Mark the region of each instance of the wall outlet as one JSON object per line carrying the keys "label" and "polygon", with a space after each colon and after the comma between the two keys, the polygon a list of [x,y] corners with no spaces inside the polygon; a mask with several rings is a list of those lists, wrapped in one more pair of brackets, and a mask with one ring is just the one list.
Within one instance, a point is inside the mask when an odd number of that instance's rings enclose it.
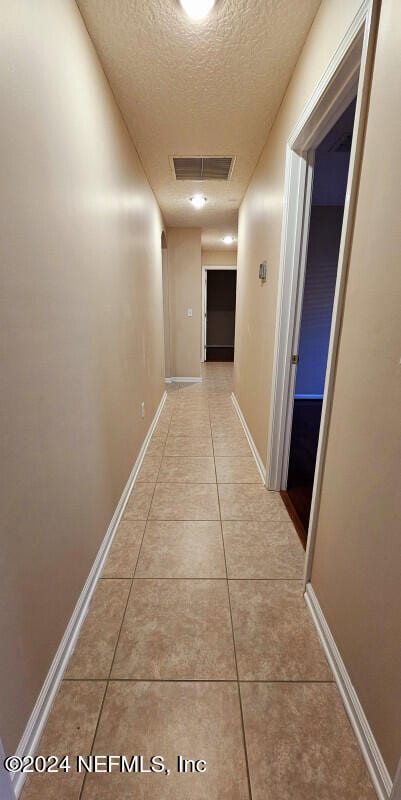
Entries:
{"label": "wall outlet", "polygon": [[145,404],[143,401],[141,404],[141,417],[144,418],[145,416]]}

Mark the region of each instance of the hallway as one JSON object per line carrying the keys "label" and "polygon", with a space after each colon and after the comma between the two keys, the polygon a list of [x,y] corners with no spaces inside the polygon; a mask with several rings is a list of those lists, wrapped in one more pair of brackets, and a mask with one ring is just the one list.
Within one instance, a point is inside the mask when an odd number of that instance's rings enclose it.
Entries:
{"label": "hallway", "polygon": [[[71,756],[73,765],[77,755],[143,755],[145,769],[151,756],[161,754],[172,774],[120,774],[116,766],[110,774],[76,774],[74,766],[68,774],[35,775],[24,785],[23,800],[58,798],[93,800],[163,799],[256,800],[373,800],[375,794],[302,595],[303,550],[279,495],[265,490],[231,399],[232,364],[204,364],[202,384],[172,384],[119,528],[37,752]],[[176,774],[177,755],[187,758],[207,761],[207,772]]]}

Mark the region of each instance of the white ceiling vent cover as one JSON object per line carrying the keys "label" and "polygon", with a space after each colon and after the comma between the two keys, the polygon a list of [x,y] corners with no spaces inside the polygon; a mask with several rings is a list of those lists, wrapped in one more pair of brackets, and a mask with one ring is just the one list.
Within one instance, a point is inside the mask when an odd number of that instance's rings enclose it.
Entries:
{"label": "white ceiling vent cover", "polygon": [[177,181],[188,180],[202,181],[207,180],[229,180],[233,170],[235,159],[233,156],[195,156],[185,157],[171,156],[170,160],[174,175]]}

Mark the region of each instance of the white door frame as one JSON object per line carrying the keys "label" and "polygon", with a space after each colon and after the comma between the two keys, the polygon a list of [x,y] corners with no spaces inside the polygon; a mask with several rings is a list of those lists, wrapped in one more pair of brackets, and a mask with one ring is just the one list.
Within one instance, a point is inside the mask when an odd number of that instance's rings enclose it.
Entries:
{"label": "white door frame", "polygon": [[225,265],[223,266],[202,266],[202,276],[201,283],[202,299],[201,303],[202,313],[201,336],[201,363],[205,362],[207,335],[207,271],[212,270],[226,270],[237,271],[237,266],[229,266]]}
{"label": "white door frame", "polygon": [[276,326],[272,400],[269,425],[269,442],[267,482],[268,489],[278,490],[286,488],[296,366],[291,363],[292,356],[297,354],[303,291],[313,169],[313,153],[357,93],[357,100],[337,274],[322,412],[309,526],[304,580],[305,584],[310,580],[322,479],[337,360],[337,356],[357,195],[379,8],[379,0],[364,0],[287,142],[283,222],[280,261],[280,272]]}

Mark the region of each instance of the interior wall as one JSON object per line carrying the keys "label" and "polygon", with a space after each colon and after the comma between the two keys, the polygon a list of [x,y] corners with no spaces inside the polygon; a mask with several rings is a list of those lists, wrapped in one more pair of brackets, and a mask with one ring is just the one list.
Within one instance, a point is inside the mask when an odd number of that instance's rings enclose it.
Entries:
{"label": "interior wall", "polygon": [[[160,213],[81,18],[73,0],[16,1],[2,4],[0,62],[1,274],[1,363],[2,385],[0,431],[4,465],[1,484],[1,638],[0,714],[4,747],[10,754],[15,750],[161,398],[163,389],[163,336]],[[145,401],[145,420],[141,419],[141,401]]]}
{"label": "interior wall", "polygon": [[[400,108],[401,74],[399,67],[401,8],[397,0],[383,0],[382,4],[351,261],[321,501],[312,582],[346,666],[390,773],[394,775],[400,753],[401,707],[399,702],[401,669],[400,546],[399,500],[401,495],[400,368],[401,307],[399,197],[401,181],[399,151],[401,116]],[[235,392],[259,451],[264,459],[267,451],[274,348],[276,306],[283,205],[285,150],[288,137],[358,8],[360,0],[323,0],[240,210],[239,227]],[[268,265],[268,281],[262,286],[258,279],[258,263],[266,258]]]}
{"label": "interior wall", "polygon": [[237,250],[202,250],[202,266],[235,266],[237,263]]}
{"label": "interior wall", "polygon": [[401,167],[399,155],[401,135],[401,82],[400,59],[401,6],[397,0],[384,0],[381,13],[356,216],[323,481],[312,577],[312,583],[388,768],[393,778],[401,752],[401,593],[400,589],[401,553],[400,500],[401,496],[401,385],[400,344],[401,338],[400,201]]}
{"label": "interior wall", "polygon": [[[361,0],[323,0],[312,26],[275,121],[273,125],[240,209],[239,219],[236,336],[236,348],[234,372],[235,393],[264,464],[268,447],[268,430],[273,372],[273,365],[283,203],[286,144],[290,134],[359,7]],[[267,282],[261,283],[258,276],[259,264],[267,259]]]}
{"label": "interior wall", "polygon": [[[201,230],[196,228],[169,228],[167,232],[168,246],[169,281],[170,290],[171,376],[176,377],[200,377],[201,323]],[[192,316],[188,316],[188,309],[192,309]]]}

